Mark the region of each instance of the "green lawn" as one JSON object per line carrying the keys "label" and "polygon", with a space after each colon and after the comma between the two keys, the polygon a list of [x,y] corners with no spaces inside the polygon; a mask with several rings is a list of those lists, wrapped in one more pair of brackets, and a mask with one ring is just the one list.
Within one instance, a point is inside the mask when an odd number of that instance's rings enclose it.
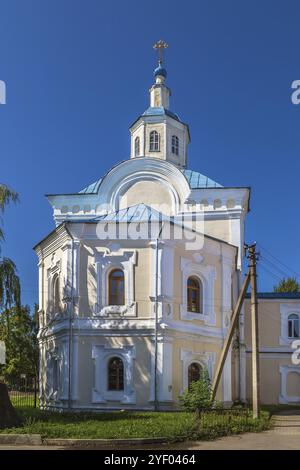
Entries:
{"label": "green lawn", "polygon": [[[17,395],[11,394],[10,395],[10,399],[12,404],[17,408],[29,408],[29,409],[34,406],[34,393],[21,393],[19,391]],[[39,403],[38,397],[37,398],[37,407]]]}
{"label": "green lawn", "polygon": [[1,430],[2,433],[34,433],[41,434],[43,438],[84,438],[88,439],[97,438],[115,439],[120,438],[151,438],[166,437],[173,440],[190,439],[210,439],[229,434],[251,431],[259,432],[269,427],[269,412],[263,412],[260,420],[253,420],[250,415],[225,414],[225,416],[216,414],[204,414],[200,423],[196,419],[194,414],[186,412],[133,412],[125,411],[90,413],[59,413],[30,408],[21,407],[17,409],[24,421],[22,427]]}

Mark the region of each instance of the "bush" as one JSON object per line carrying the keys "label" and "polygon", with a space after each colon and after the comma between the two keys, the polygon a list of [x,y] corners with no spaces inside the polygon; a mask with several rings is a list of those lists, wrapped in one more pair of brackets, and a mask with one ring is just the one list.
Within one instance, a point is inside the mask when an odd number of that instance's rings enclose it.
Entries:
{"label": "bush", "polygon": [[183,394],[180,398],[180,401],[183,407],[188,411],[193,411],[199,413],[203,412],[205,410],[212,409],[216,404],[212,398],[212,391],[211,382],[207,370],[204,370],[200,379],[191,383],[189,389],[185,390]]}

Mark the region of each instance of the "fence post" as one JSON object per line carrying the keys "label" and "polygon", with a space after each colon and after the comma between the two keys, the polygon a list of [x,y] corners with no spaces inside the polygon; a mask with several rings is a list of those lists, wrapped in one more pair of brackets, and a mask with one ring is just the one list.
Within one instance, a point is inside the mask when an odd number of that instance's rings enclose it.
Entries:
{"label": "fence post", "polygon": [[37,383],[36,376],[34,376],[34,408],[38,407],[37,406]]}

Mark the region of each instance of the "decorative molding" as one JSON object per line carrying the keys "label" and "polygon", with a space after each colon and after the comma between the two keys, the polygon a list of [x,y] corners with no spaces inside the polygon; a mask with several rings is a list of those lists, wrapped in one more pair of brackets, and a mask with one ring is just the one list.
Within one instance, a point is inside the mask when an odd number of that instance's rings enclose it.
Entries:
{"label": "decorative molding", "polygon": [[[124,346],[123,348],[113,347],[107,347],[103,345],[98,345],[94,344],[92,347],[92,358],[94,362],[94,381],[92,393],[92,403],[106,403],[107,401],[118,402],[124,404],[136,404],[136,396],[134,388],[134,370],[135,348],[134,346]],[[124,390],[120,391],[112,391],[108,390],[107,377],[108,360],[113,357],[118,357],[123,361],[124,369]]]}
{"label": "decorative molding", "polygon": [[295,373],[299,374],[299,381],[300,379],[300,367],[295,366],[291,365],[287,365],[283,366],[280,366],[279,370],[281,378],[281,386],[279,398],[279,403],[282,404],[295,403],[299,403],[300,401],[300,395],[296,396],[291,396],[287,395],[287,378],[289,373]]}
{"label": "decorative molding", "polygon": [[[180,316],[182,320],[202,320],[207,325],[216,325],[216,316],[214,308],[214,285],[216,277],[216,270],[215,266],[205,266],[203,263],[199,264],[185,258],[181,258],[182,284],[182,303],[180,306]],[[199,313],[189,312],[187,309],[187,281],[190,276],[195,276],[199,278],[202,283],[203,291],[203,313]]]}
{"label": "decorative molding", "polygon": [[180,358],[182,362],[182,388],[180,392],[180,396],[188,387],[188,368],[191,363],[195,362],[205,369],[207,369],[210,378],[212,381],[214,369],[216,357],[216,352],[206,352],[200,353],[185,349],[181,348]]}
{"label": "decorative molding", "polygon": [[[107,316],[114,315],[128,317],[136,316],[135,287],[134,289],[135,283],[134,274],[137,261],[137,254],[136,250],[121,250],[121,252],[113,253],[111,251],[99,252],[95,253],[95,261],[97,276],[97,302],[94,309],[94,316]],[[117,268],[121,269],[124,273],[125,289],[125,306],[109,305],[109,286],[108,282],[109,274],[112,270]],[[109,248],[113,248],[111,244]]]}
{"label": "decorative molding", "polygon": [[281,328],[279,340],[279,344],[285,346],[287,346],[291,344],[296,338],[289,338],[288,335],[288,317],[290,314],[294,314],[298,315],[300,320],[300,304],[299,302],[297,303],[281,303],[280,306],[280,322]]}

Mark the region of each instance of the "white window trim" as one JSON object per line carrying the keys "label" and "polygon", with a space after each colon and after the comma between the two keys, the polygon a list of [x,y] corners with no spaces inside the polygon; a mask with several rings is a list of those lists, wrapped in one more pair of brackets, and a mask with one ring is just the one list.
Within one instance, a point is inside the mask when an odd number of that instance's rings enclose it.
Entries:
{"label": "white window trim", "polygon": [[287,365],[285,366],[280,366],[279,370],[281,378],[281,389],[279,399],[279,403],[281,404],[296,403],[294,402],[299,403],[300,399],[300,396],[291,396],[287,395],[287,378],[289,373],[296,373],[300,374],[300,368],[296,366],[291,366]]}
{"label": "white window trim", "polygon": [[199,353],[191,351],[192,350],[181,349],[182,373],[182,389],[179,391],[181,396],[185,390],[188,389],[188,369],[191,363],[195,363],[199,364],[204,370],[206,369],[209,375],[210,380],[212,380],[213,376],[214,369],[216,357],[216,352],[211,352]]}
{"label": "white window trim", "polygon": [[[134,282],[134,275],[137,258],[136,251],[123,251],[119,254],[107,254],[107,252],[96,253],[95,261],[97,276],[97,301],[94,308],[94,316],[107,316],[115,314],[121,316],[136,316],[136,308]],[[125,305],[109,305],[109,273],[115,269],[120,269],[124,272],[125,294]]]}
{"label": "white window trim", "polygon": [[[174,133],[171,137],[171,151],[172,155],[179,156],[179,144],[180,140],[178,136],[175,134]],[[173,143],[173,138],[177,138],[177,142],[174,146]],[[177,153],[175,152],[173,152],[173,146],[175,150],[176,149],[177,149]],[[176,142],[176,139],[175,140]]]}
{"label": "white window trim", "polygon": [[[47,314],[48,320],[54,320],[60,317],[63,311],[55,311],[54,306],[54,284],[56,279],[58,278],[60,295],[61,293],[61,260],[54,262],[55,254],[52,254],[52,262],[50,268],[47,269],[47,274],[48,296],[48,303],[49,307],[47,309]],[[59,303],[62,304],[62,296],[60,296]]]}
{"label": "white window trim", "polygon": [[[292,331],[294,331],[294,321],[295,323],[298,319],[298,336],[290,336],[288,335],[289,339],[294,340],[300,339],[299,332],[300,315],[295,313],[291,314],[289,314],[287,318],[288,328],[288,332],[289,334],[289,323],[291,320],[292,324]],[[295,318],[290,319],[290,316],[293,316],[292,315],[297,317]]]}
{"label": "white window trim", "polygon": [[[201,320],[205,322],[205,324],[216,326],[216,316],[214,308],[214,285],[216,277],[216,270],[214,266],[206,266],[194,262],[188,259],[182,258],[181,260],[182,282],[182,290],[183,288],[182,297],[183,302],[180,306],[180,314],[181,320]],[[202,313],[189,312],[187,302],[187,282],[189,277],[192,276],[198,277],[202,284],[202,289],[203,299],[199,299],[202,301]]]}
{"label": "white window trim", "polygon": [[295,304],[287,303],[281,303],[280,306],[280,310],[281,330],[279,340],[279,344],[282,345],[290,345],[294,340],[299,338],[290,338],[288,335],[288,319],[289,315],[294,314],[296,314],[299,318],[299,322],[300,320],[300,303]]}
{"label": "white window trim", "polygon": [[[46,391],[47,389],[46,397],[47,401],[52,401],[56,402],[68,399],[68,341],[64,339],[60,344],[55,346],[55,343],[50,343],[49,347],[46,352],[46,376],[47,384]],[[54,362],[56,362],[56,378],[54,380]],[[54,386],[56,380],[56,387]]]}
{"label": "white window trim", "polygon": [[[160,152],[160,147],[161,141],[160,136],[160,132],[154,129],[149,132],[149,152]],[[156,133],[157,135],[157,142],[155,138],[153,141],[153,145],[155,148],[157,144],[157,148],[151,149],[151,135],[153,134]]]}
{"label": "white window trim", "polygon": [[[94,382],[92,392],[92,403],[105,403],[108,401],[112,401],[127,404],[136,404],[136,394],[134,388],[134,370],[135,350],[135,346],[126,346],[122,348],[109,348],[102,345],[92,345],[92,358],[94,362]],[[108,362],[113,357],[118,357],[123,361],[124,369],[124,390],[120,391],[116,391],[108,390]]]}

